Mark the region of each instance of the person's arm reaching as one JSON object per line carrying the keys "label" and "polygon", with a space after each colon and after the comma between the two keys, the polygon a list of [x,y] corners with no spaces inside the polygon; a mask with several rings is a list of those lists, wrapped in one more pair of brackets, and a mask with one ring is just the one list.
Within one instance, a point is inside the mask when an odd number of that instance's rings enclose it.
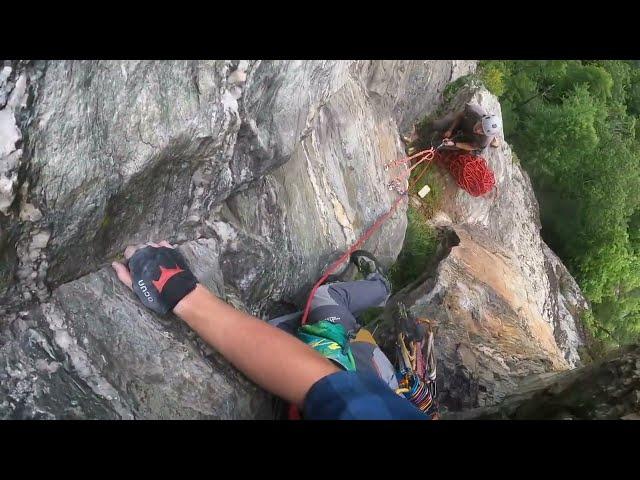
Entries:
{"label": "person's arm reaching", "polygon": [[293,336],[257,318],[236,309],[216,297],[203,286],[199,284],[195,290],[184,298],[174,309],[174,313],[183,320],[192,328],[209,344],[215,348],[231,363],[256,383],[272,393],[301,407],[308,391],[317,381],[330,374],[339,371],[338,367],[310,347]]}
{"label": "person's arm reaching", "polygon": [[472,151],[482,148],[477,145],[471,144],[472,143],[460,142],[456,142],[452,140],[448,139],[444,139],[443,142],[443,146],[450,147],[454,147],[463,150],[468,151]]}
{"label": "person's arm reaching", "polygon": [[453,120],[453,121],[450,126],[445,132],[443,135],[444,138],[450,138],[452,135],[454,130],[459,126],[461,122],[464,117],[464,111],[462,111],[457,113]]}
{"label": "person's arm reaching", "polygon": [[478,149],[479,147],[476,145],[464,142],[453,142],[453,146],[454,146],[459,149],[467,151],[473,151]]}
{"label": "person's arm reaching", "polygon": [[[319,380],[333,373],[340,371],[338,367],[307,345],[285,332],[257,318],[236,309],[219,299],[197,281],[189,271],[188,267],[177,251],[166,242],[127,248],[125,252],[131,271],[124,265],[114,261],[113,266],[119,279],[136,293],[146,305],[162,314],[170,309],[238,369],[257,384],[274,394],[301,407],[310,388]],[[153,278],[160,277],[157,281],[144,278],[146,273]],[[148,294],[158,296],[149,302]],[[187,294],[176,298],[188,290]]]}

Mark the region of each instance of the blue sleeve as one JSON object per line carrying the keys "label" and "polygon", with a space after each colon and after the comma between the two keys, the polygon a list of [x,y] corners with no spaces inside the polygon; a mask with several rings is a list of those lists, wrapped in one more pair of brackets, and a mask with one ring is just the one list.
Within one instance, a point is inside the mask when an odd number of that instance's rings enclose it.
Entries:
{"label": "blue sleeve", "polygon": [[313,385],[305,399],[303,413],[305,419],[326,420],[426,420],[430,418],[404,398],[399,396],[388,387],[377,375],[367,373],[342,371],[324,377]]}

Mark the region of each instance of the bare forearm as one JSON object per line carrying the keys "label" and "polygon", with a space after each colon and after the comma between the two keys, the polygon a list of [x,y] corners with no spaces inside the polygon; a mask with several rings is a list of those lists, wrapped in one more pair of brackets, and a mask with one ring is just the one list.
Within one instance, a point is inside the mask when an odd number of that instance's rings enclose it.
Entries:
{"label": "bare forearm", "polygon": [[451,132],[457,128],[460,124],[464,116],[465,115],[461,112],[457,114],[456,115],[452,122],[450,126],[447,130]]}
{"label": "bare forearm", "polygon": [[477,149],[477,147],[468,143],[460,142],[456,142],[455,145],[456,148],[468,151],[472,151]]}
{"label": "bare forearm", "polygon": [[312,385],[325,376],[338,371],[335,365],[308,346],[294,337],[250,315],[235,309],[209,292],[206,288],[199,285],[175,307],[174,312],[195,330],[201,337],[248,377],[267,390],[296,405],[301,406],[308,391]]}

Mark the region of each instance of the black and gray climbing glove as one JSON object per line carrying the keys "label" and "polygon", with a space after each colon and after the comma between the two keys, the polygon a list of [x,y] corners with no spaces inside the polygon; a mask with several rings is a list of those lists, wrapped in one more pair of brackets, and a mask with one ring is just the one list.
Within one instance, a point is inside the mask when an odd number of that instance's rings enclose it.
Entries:
{"label": "black and gray climbing glove", "polygon": [[128,261],[128,265],[132,278],[132,284],[133,290],[145,306],[163,315],[174,308],[185,296],[195,289],[198,282],[190,270],[185,258],[176,250],[171,248],[147,246],[136,251]]}

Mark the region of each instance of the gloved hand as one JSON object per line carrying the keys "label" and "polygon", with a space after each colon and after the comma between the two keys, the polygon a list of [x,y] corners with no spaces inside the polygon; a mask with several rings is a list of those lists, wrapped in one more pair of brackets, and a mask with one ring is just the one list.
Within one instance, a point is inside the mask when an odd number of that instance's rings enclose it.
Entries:
{"label": "gloved hand", "polygon": [[174,308],[185,296],[195,289],[198,282],[182,255],[167,242],[163,241],[158,244],[150,243],[145,246],[129,247],[125,251],[125,257],[128,261],[126,266],[116,262],[112,264],[120,280],[131,288],[145,306],[158,313],[163,315]]}

